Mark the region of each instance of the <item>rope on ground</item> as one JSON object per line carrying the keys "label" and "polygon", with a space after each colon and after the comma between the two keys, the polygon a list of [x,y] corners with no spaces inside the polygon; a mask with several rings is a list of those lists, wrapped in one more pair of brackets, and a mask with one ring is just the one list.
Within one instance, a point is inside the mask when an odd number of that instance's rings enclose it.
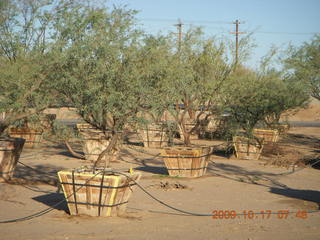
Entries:
{"label": "rope on ground", "polygon": [[52,177],[56,177],[56,173],[48,173],[37,169],[29,166],[19,161],[18,162],[18,163],[26,167],[27,168],[28,168],[39,173]]}
{"label": "rope on ground", "polygon": [[[155,201],[166,207],[178,212],[182,213],[188,216],[208,216],[212,217],[213,215],[212,213],[210,214],[197,213],[177,208],[169,204],[164,202],[158,198],[153,195],[145,189],[138,183],[135,180],[120,172],[113,172],[118,174],[123,175],[130,179],[147,195]],[[74,192],[69,195],[69,196],[50,207],[30,215],[23,217],[9,220],[1,221],[0,220],[0,224],[17,222],[30,220],[34,218],[39,217],[48,213],[55,209],[55,208],[64,202],[74,194]],[[25,166],[34,170],[45,174],[48,175],[48,173],[35,169],[19,161],[19,163]],[[104,171],[97,172],[94,176],[87,180],[85,184],[94,178],[94,177],[103,172]],[[320,210],[310,210],[305,212],[311,213],[320,212]],[[314,163],[308,166],[310,166],[311,167],[319,162],[320,162],[320,160],[319,160]],[[287,172],[285,173],[277,174],[279,175],[285,175],[293,172]],[[245,213],[237,213],[237,216],[246,215]],[[263,214],[260,212],[253,212],[253,214]],[[80,186],[76,191],[76,192],[80,190],[83,186]],[[278,212],[272,212],[269,214],[278,214]],[[296,172],[304,169],[307,167],[294,171]],[[299,212],[290,212],[290,214],[297,213]],[[156,155],[157,156],[160,154]],[[215,215],[218,216],[220,215]]]}
{"label": "rope on ground", "polygon": [[[205,216],[207,217],[220,216],[219,214],[217,215],[213,215],[211,212],[210,214],[206,213],[198,213],[192,212],[185,210],[177,208],[169,204],[164,202],[158,198],[156,197],[144,188],[132,178],[122,173],[118,172],[113,172],[124,176],[125,176],[132,181],[147,195],[155,201],[166,207],[178,212],[182,213],[188,216]],[[310,210],[305,212],[310,213],[320,212],[320,210]],[[247,214],[243,212],[241,213],[237,213],[237,216],[247,215]],[[259,212],[253,212],[253,214],[261,215],[265,213]],[[296,213],[297,215],[298,211],[297,211],[288,212],[291,214]],[[277,214],[280,212],[270,212],[270,214]]]}
{"label": "rope on ground", "polygon": [[[164,202],[152,194],[143,187],[133,179],[127,175],[123,173],[115,171],[111,172],[114,173],[125,176],[126,177],[130,180],[134,182],[143,192],[155,201],[168,208],[173,210],[184,214],[187,216],[202,216],[209,217],[220,216],[219,214],[217,215],[213,215],[213,213],[197,213],[177,208],[169,204]],[[70,197],[74,194],[74,192],[69,195],[69,196],[50,207],[25,217],[13,219],[11,220],[0,221],[0,224],[5,223],[10,223],[29,220],[46,214],[52,211],[53,210],[59,205],[64,202]],[[99,171],[99,172],[94,175],[94,176],[87,180],[85,184],[91,180],[96,176],[99,174],[103,173],[105,171]],[[309,213],[313,213],[320,212],[320,210],[310,210],[305,212]],[[243,212],[235,214],[238,216],[248,215],[247,214]],[[252,212],[252,214],[263,215],[261,214],[265,214],[261,212]],[[279,214],[279,212],[272,212],[271,210],[270,214]],[[83,186],[82,184],[76,191],[76,192],[80,190]],[[295,211],[289,212],[291,214],[295,213],[297,214],[299,212]]]}

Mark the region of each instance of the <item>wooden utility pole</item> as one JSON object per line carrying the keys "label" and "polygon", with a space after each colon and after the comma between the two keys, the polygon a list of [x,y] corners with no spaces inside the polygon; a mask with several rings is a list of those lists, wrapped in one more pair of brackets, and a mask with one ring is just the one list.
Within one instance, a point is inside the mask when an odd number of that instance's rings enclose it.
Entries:
{"label": "wooden utility pole", "polygon": [[178,24],[173,25],[176,26],[178,29],[178,50],[180,53],[181,48],[182,38],[182,29],[183,23],[181,21],[180,19],[178,22]]}
{"label": "wooden utility pole", "polygon": [[238,20],[237,20],[234,22],[232,23],[236,25],[236,31],[234,32],[230,32],[231,34],[235,34],[236,38],[236,42],[235,57],[235,61],[236,65],[238,62],[238,58],[239,44],[239,34],[243,34],[246,32],[239,32],[239,24],[240,24],[242,23]]}

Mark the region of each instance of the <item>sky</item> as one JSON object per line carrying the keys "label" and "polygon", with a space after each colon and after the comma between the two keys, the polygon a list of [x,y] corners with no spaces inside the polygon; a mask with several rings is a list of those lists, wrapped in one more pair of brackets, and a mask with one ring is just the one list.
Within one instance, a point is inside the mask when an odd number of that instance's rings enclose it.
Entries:
{"label": "sky", "polygon": [[138,10],[137,18],[145,31],[152,34],[156,34],[160,31],[164,33],[177,31],[175,25],[180,20],[184,24],[183,28],[184,32],[190,25],[203,27],[206,36],[235,41],[235,36],[229,33],[235,31],[235,25],[231,24],[236,20],[240,20],[239,31],[246,33],[239,36],[240,38],[249,33],[252,33],[251,39],[256,46],[252,51],[251,58],[246,65],[254,68],[263,56],[268,53],[272,46],[277,46],[279,53],[287,47],[289,43],[299,47],[303,42],[310,41],[315,33],[320,33],[320,0],[219,0],[129,0],[109,0],[109,4],[122,5],[127,5],[128,8]]}

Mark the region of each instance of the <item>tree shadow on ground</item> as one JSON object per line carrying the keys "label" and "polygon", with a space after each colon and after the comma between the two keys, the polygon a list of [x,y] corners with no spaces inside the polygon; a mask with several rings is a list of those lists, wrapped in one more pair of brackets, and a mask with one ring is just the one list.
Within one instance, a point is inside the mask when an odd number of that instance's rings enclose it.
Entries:
{"label": "tree shadow on ground", "polygon": [[49,164],[45,165],[37,165],[29,166],[22,163],[21,164],[17,166],[15,170],[14,177],[19,182],[26,184],[34,185],[39,184],[46,184],[54,186],[57,186],[58,181],[57,176],[57,172],[63,169]]}
{"label": "tree shadow on ground", "polygon": [[316,137],[306,135],[302,134],[297,134],[289,133],[284,137],[283,137],[281,141],[279,142],[280,146],[282,144],[291,144],[302,145],[303,147],[318,148],[319,148],[320,144],[320,139]]}
{"label": "tree shadow on ground", "polygon": [[[149,164],[156,165],[163,165],[163,162],[159,154],[153,154],[148,152],[142,148],[138,148],[140,149],[130,149],[134,151],[129,151],[129,149],[124,149],[121,150],[121,157],[125,157],[129,159],[134,163],[138,165],[151,165]],[[140,155],[143,154],[144,156]]]}
{"label": "tree shadow on ground", "polygon": [[210,162],[208,166],[207,175],[223,177],[224,178],[235,181],[247,183],[259,185],[267,187],[273,186],[282,187],[280,188],[286,187],[286,185],[279,182],[276,178],[283,174],[277,174],[268,172],[258,171],[250,171],[243,168],[242,167],[230,164],[220,163],[216,163]]}
{"label": "tree shadow on ground", "polygon": [[168,172],[166,168],[164,167],[151,166],[145,165],[147,166],[143,166],[135,168],[135,169],[140,171],[147,172],[155,174],[168,175]]}
{"label": "tree shadow on ground", "polygon": [[213,151],[213,155],[220,156],[218,157],[223,157],[228,159],[232,157],[234,154],[234,149],[232,148],[228,149],[214,149]]}
{"label": "tree shadow on ground", "polygon": [[315,154],[317,155],[306,156],[302,159],[305,163],[311,166],[313,167],[311,168],[314,168],[320,170],[320,156],[319,154]]}
{"label": "tree shadow on ground", "polygon": [[[32,148],[24,149],[21,157],[24,158],[34,157],[34,155],[40,155],[43,157],[48,157],[54,155],[61,155],[65,156],[69,158],[79,159],[71,154],[68,150],[64,142],[63,141],[49,140],[47,142],[38,146],[34,148]],[[75,152],[80,154],[83,155],[83,149],[82,145],[81,140],[76,140],[72,141],[69,141],[69,143],[72,148]]]}
{"label": "tree shadow on ground", "polygon": [[280,173],[280,174],[258,171],[249,171],[241,167],[234,165],[230,164],[218,163],[210,163],[208,169],[208,173],[214,176],[222,177],[230,180],[263,186],[269,188],[269,192],[272,193],[282,195],[290,198],[294,198],[302,200],[316,203],[320,210],[320,192],[312,190],[302,190],[292,189],[278,181],[276,178],[280,176],[288,175],[295,172]]}
{"label": "tree shadow on ground", "polygon": [[125,133],[124,140],[124,144],[135,146],[139,146],[143,147],[144,146],[142,138],[139,136],[137,132],[130,132],[126,134]]}
{"label": "tree shadow on ground", "polygon": [[163,160],[157,155],[153,155],[148,153],[149,152],[142,152],[148,157],[144,158],[139,156],[138,158],[134,153],[133,153],[127,150],[128,149],[123,149],[121,152],[123,156],[119,156],[121,157],[121,161],[126,162],[132,164],[138,165],[135,169],[142,171],[151,173],[156,174],[168,174],[167,169],[165,168]]}
{"label": "tree shadow on ground", "polygon": [[32,198],[33,200],[37,201],[57,210],[61,210],[64,211],[69,214],[69,210],[63,194],[61,193],[50,193],[48,194],[39,196]]}
{"label": "tree shadow on ground", "polygon": [[127,139],[124,143],[128,145],[136,146],[143,147],[144,145],[142,141],[134,141]]}
{"label": "tree shadow on ground", "polygon": [[319,210],[320,208],[320,191],[310,190],[305,190],[286,188],[277,188],[271,187],[269,191],[271,193],[280,195],[285,196],[291,198],[299,199],[301,200],[313,202],[317,204]]}

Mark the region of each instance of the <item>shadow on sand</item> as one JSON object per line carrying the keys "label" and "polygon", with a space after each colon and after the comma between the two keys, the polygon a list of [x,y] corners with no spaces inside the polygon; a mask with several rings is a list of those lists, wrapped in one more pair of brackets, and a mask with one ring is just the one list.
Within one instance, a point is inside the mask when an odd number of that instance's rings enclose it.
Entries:
{"label": "shadow on sand", "polygon": [[42,203],[48,206],[57,210],[61,210],[64,211],[69,214],[69,210],[63,194],[61,193],[49,193],[49,194],[38,196],[31,199],[33,199],[38,202]]}

